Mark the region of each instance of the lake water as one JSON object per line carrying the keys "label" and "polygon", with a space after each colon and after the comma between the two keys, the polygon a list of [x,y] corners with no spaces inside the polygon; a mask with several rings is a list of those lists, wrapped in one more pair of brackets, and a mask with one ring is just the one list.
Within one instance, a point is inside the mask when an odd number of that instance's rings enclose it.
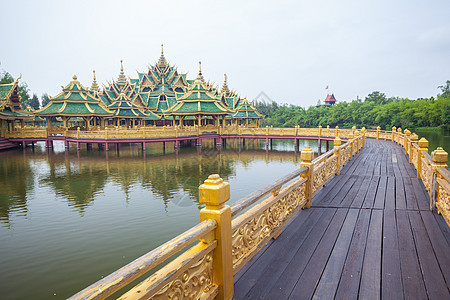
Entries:
{"label": "lake water", "polygon": [[425,137],[429,142],[429,150],[428,152],[430,153],[438,147],[443,147],[446,152],[450,153],[450,131],[448,130],[441,129],[439,130],[423,128],[418,128],[420,129],[413,130],[419,137],[419,139],[423,137]]}
{"label": "lake water", "polygon": [[[96,149],[88,151],[83,147],[78,153],[73,147],[65,152],[63,142],[55,142],[54,150],[48,150],[39,142],[35,148],[20,149],[0,152],[0,299],[64,299],[68,297],[174,237],[199,222],[198,186],[211,174],[216,173],[231,184],[231,203],[294,170],[300,166],[300,154],[295,152],[293,141],[275,140],[271,151],[265,152],[265,142],[249,141],[240,149],[235,141],[230,141],[225,149],[217,150],[211,142],[204,143],[202,149],[186,147],[174,152],[172,143],[166,143],[165,150],[160,144],[148,144],[145,154],[138,145],[121,145],[119,151],[115,148],[108,152]],[[317,152],[317,141],[300,141],[300,149],[308,145]]]}

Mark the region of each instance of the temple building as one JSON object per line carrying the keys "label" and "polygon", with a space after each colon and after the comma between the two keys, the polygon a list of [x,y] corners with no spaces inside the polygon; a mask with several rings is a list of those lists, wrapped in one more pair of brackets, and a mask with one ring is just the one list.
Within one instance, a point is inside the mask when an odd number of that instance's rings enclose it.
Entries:
{"label": "temple building", "polygon": [[243,104],[240,96],[228,87],[227,78],[225,73],[222,89],[212,83],[206,82],[200,69],[196,80],[189,80],[186,73],[181,73],[174,65],[170,65],[165,58],[163,46],[161,44],[161,54],[158,61],[154,65],[150,65],[146,72],[137,72],[137,78],[130,78],[125,75],[123,61],[120,61],[120,70],[117,80],[108,83],[100,88],[94,72],[91,86],[88,90],[80,84],[76,78],[63,88],[63,92],[52,98],[49,104],[40,110],[36,111],[35,115],[46,118],[49,128],[56,121],[55,117],[62,117],[63,127],[68,127],[69,120],[79,120],[75,118],[83,118],[86,124],[84,129],[88,130],[96,126],[103,128],[107,126],[121,126],[128,127],[152,125],[205,125],[224,126],[227,122],[237,124],[258,126],[258,119],[264,117],[247,101]]}
{"label": "temple building", "polygon": [[69,126],[68,121],[73,117],[81,117],[85,122],[85,129],[88,130],[93,126],[105,127],[105,122],[107,117],[112,117],[113,112],[108,109],[104,103],[97,98],[86,88],[78,81],[76,76],[73,76],[73,80],[69,84],[64,87],[61,93],[54,97],[50,97],[50,101],[46,106],[39,110],[35,111],[36,115],[47,118],[47,125],[50,129],[52,126],[52,121],[55,121],[55,117],[61,117],[63,122],[63,127],[68,128]]}
{"label": "temple building", "polygon": [[20,121],[22,128],[25,121],[31,121],[34,117],[30,114],[22,111],[21,106],[21,99],[19,93],[19,88],[18,83],[21,77],[21,76],[14,81],[15,82],[4,84],[0,84],[0,131],[1,137],[4,137],[7,130],[12,132],[15,128],[16,121]]}
{"label": "temple building", "polygon": [[258,112],[256,108],[252,106],[250,102],[245,98],[244,98],[236,109],[234,114],[231,116],[232,122],[232,124],[239,125],[243,125],[251,127],[259,127],[259,120],[264,117],[263,115]]}
{"label": "temple building", "polygon": [[[232,111],[227,108],[214,93],[211,89],[211,87],[206,84],[201,71],[201,63],[199,63],[199,73],[193,84],[189,87],[186,93],[179,97],[177,97],[177,103],[167,110],[162,112],[167,116],[172,116],[173,120],[178,116],[180,120],[180,125],[197,125],[199,126],[211,124],[215,126],[220,126],[220,122],[224,127],[226,116],[231,115]],[[186,117],[191,117],[192,122],[189,121]]]}
{"label": "temple building", "polygon": [[335,94],[328,94],[324,102],[325,104],[330,105],[334,105],[337,101],[334,95]]}

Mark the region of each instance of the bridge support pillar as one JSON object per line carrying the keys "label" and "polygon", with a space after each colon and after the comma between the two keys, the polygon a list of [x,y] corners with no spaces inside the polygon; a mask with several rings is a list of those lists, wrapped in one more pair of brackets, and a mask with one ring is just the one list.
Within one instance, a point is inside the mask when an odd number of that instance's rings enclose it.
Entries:
{"label": "bridge support pillar", "polygon": [[24,150],[26,147],[26,141],[24,140],[22,140],[22,146]]}
{"label": "bridge support pillar", "polygon": [[65,149],[69,149],[69,142],[66,138],[64,141],[65,147]]}
{"label": "bridge support pillar", "polygon": [[200,138],[198,138],[196,144],[197,147],[201,147],[202,143],[202,139]]}
{"label": "bridge support pillar", "polygon": [[179,147],[179,142],[180,141],[176,140],[174,142],[174,149],[178,149]]}
{"label": "bridge support pillar", "polygon": [[269,138],[266,138],[266,149],[268,149],[269,145]]}
{"label": "bridge support pillar", "polygon": [[80,142],[77,141],[77,151],[80,151]]}
{"label": "bridge support pillar", "polygon": [[109,144],[107,141],[105,144],[105,151],[109,151]]}
{"label": "bridge support pillar", "polygon": [[222,146],[222,139],[221,138],[217,138],[216,141],[216,146]]}
{"label": "bridge support pillar", "polygon": [[142,142],[142,150],[145,151],[146,149],[146,143],[144,142]]}
{"label": "bridge support pillar", "polygon": [[219,291],[216,299],[231,299],[234,292],[233,272],[232,249],[232,237],[231,214],[231,208],[224,203],[230,199],[230,186],[228,182],[224,182],[217,173],[209,176],[207,180],[199,187],[199,202],[207,206],[200,211],[200,221],[211,219],[217,221],[217,227],[215,230],[215,235],[209,235],[202,239],[206,242],[210,242],[215,239],[217,242],[217,246],[213,254],[213,268],[212,268],[214,284],[217,284]]}

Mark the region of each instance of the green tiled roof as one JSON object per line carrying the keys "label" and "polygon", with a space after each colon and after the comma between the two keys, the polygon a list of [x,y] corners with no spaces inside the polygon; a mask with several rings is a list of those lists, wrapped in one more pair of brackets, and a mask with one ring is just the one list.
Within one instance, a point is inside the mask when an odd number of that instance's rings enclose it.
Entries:
{"label": "green tiled roof", "polygon": [[247,99],[243,99],[245,100],[242,100],[240,105],[236,108],[236,112],[231,116],[234,118],[262,118],[263,116],[249,103]]}
{"label": "green tiled roof", "polygon": [[1,84],[0,87],[0,100],[4,100],[6,96],[10,93],[14,86],[14,83],[9,83],[11,84]]}
{"label": "green tiled roof", "polygon": [[[75,75],[72,80],[68,85],[63,88],[63,92],[54,97],[51,97],[50,103],[40,110],[34,113],[38,115],[71,115],[75,116],[96,115],[104,115],[102,116],[112,115],[112,112],[108,111],[103,105],[101,101],[90,93],[88,89],[84,88],[77,80]],[[101,95],[100,99],[106,100],[107,96]]]}

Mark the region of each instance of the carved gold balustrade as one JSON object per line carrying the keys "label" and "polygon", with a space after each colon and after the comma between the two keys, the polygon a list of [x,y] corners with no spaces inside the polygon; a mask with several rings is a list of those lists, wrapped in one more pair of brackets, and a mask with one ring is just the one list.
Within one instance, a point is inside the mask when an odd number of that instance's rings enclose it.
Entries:
{"label": "carved gold balustrade", "polygon": [[409,162],[417,169],[417,177],[421,179],[430,198],[430,209],[437,212],[443,216],[450,227],[450,201],[449,197],[450,191],[450,177],[447,164],[449,154],[440,147],[433,151],[430,157],[428,153],[428,141],[424,138],[418,140],[418,136],[406,129],[402,134],[401,128],[392,127],[391,140],[396,142],[405,148],[405,152],[409,157]]}
{"label": "carved gold balustrade", "polygon": [[[302,209],[310,207],[313,195],[338,173],[342,166],[353,153],[352,148],[357,152],[364,144],[364,135],[356,131],[356,137],[352,137],[347,143],[341,146],[339,137],[335,139],[335,148],[313,160],[313,151],[307,147],[300,153],[302,162],[300,168],[263,188],[237,201],[230,206],[225,204],[230,197],[230,186],[216,174],[210,176],[199,188],[199,203],[207,205],[200,212],[200,224],[182,234],[154,250],[146,254],[75,295],[69,299],[103,299],[115,293],[152,269],[163,264],[166,259],[195,243],[196,244],[159,270],[155,272],[122,295],[119,299],[179,299],[183,298],[196,299],[231,299],[233,295],[233,277],[262,247],[270,239],[278,236],[289,219]],[[246,134],[252,133],[259,135],[261,131],[267,132],[268,128],[245,128]],[[127,134],[145,132],[147,134],[159,132],[153,129],[148,130],[126,130]],[[289,135],[300,128],[296,127],[292,130],[273,130],[281,135]],[[102,131],[104,135],[114,136],[114,131],[121,133],[121,128]],[[78,130],[75,134],[86,136],[100,134],[97,132],[82,132]],[[243,129],[237,127],[233,129],[222,128],[224,133]],[[179,128],[164,128],[165,133],[175,130],[179,133]],[[198,128],[186,129],[186,133],[198,132]],[[320,127],[317,132],[324,134]]]}

